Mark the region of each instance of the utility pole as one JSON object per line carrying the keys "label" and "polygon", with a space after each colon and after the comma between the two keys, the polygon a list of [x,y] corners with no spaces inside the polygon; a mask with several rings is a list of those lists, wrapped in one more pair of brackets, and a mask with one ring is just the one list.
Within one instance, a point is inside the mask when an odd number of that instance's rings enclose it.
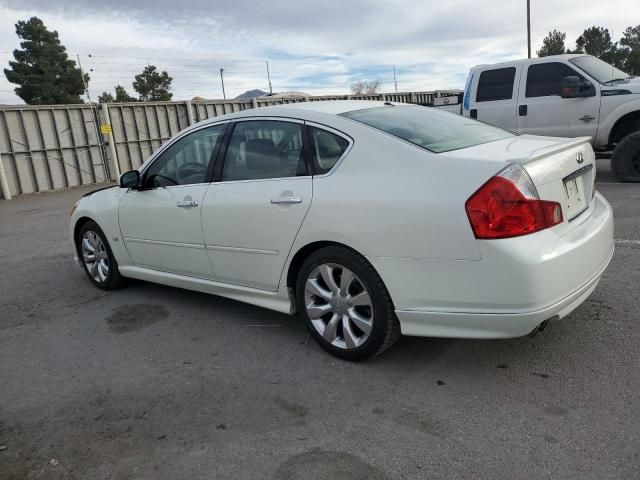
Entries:
{"label": "utility pole", "polygon": [[395,89],[396,94],[398,91],[398,85],[397,83],[396,68],[394,64],[393,69],[394,81]]}
{"label": "utility pole", "polygon": [[220,68],[220,75],[222,87],[223,97],[223,99],[227,99],[226,98],[224,83],[223,74],[224,70],[223,68]]}
{"label": "utility pole", "polygon": [[530,0],[527,0],[527,33],[528,55],[529,60],[531,57],[531,35],[530,14]]}
{"label": "utility pole", "polygon": [[272,85],[270,77],[269,67],[269,63],[270,62],[266,61],[266,66],[268,79],[269,89],[269,93],[272,94]]}
{"label": "utility pole", "polygon": [[81,64],[79,54],[77,54],[77,58],[78,64],[80,70],[82,81],[86,95],[87,97],[89,105],[91,102],[90,94],[86,83],[85,80],[84,75]]}

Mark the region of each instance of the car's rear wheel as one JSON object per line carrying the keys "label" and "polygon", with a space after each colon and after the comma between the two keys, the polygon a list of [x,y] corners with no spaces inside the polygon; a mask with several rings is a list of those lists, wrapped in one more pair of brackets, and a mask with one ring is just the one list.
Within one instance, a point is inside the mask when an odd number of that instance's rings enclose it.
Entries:
{"label": "car's rear wheel", "polygon": [[640,130],[627,136],[620,141],[613,152],[611,160],[611,167],[614,174],[619,181],[626,182],[640,182]]}
{"label": "car's rear wheel", "polygon": [[299,312],[305,319],[312,335],[323,348],[338,357],[348,360],[362,360],[381,353],[394,343],[401,334],[391,298],[382,280],[366,258],[345,247],[335,246],[320,249],[309,256],[303,264],[297,279],[296,294]]}
{"label": "car's rear wheel", "polygon": [[114,257],[106,237],[98,225],[92,221],[88,221],[83,225],[78,234],[78,251],[84,269],[92,283],[101,289],[108,290],[116,288],[122,285],[124,280],[119,272],[117,263]]}

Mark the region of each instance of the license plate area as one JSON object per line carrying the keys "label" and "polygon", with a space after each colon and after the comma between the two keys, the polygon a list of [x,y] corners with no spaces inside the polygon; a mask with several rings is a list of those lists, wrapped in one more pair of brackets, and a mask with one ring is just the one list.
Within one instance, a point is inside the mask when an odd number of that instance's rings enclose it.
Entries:
{"label": "license plate area", "polygon": [[589,203],[591,184],[591,175],[587,175],[593,168],[593,164],[590,164],[577,170],[563,179],[563,183],[566,197],[565,202],[565,211],[568,221],[572,221],[582,213],[588,209]]}

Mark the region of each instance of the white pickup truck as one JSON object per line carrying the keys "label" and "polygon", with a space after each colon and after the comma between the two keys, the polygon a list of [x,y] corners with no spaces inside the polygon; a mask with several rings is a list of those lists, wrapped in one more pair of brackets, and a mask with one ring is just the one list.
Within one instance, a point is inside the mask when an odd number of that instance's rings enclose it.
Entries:
{"label": "white pickup truck", "polygon": [[537,135],[571,137],[589,136],[595,151],[603,155],[611,152],[611,163],[613,172],[619,181],[640,182],[640,78],[635,78],[593,56],[568,54],[563,55],[477,66],[471,69],[466,84],[460,112],[464,115],[517,132]]}

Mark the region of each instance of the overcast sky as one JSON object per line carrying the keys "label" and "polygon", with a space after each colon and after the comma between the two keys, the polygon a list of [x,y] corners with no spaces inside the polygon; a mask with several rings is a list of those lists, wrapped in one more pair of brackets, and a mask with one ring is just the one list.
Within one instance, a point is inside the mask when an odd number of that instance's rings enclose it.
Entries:
{"label": "overcast sky", "polygon": [[[526,57],[526,0],[451,0],[447,1],[369,0],[316,1],[182,0],[0,0],[0,58],[5,68],[19,42],[13,26],[17,20],[38,15],[50,29],[58,30],[62,42],[73,56],[79,53],[82,66],[91,74],[90,91],[92,98],[120,83],[132,94],[132,78],[149,63],[169,72],[173,79],[174,100],[181,100],[195,97],[222,98],[219,69],[224,68],[227,99],[253,88],[268,90],[265,60],[269,60],[274,91],[300,90],[313,94],[347,93],[352,81],[378,79],[383,82],[382,91],[393,92],[393,65],[397,67],[398,91],[462,88],[469,68],[474,65]],[[640,0],[588,0],[574,1],[532,0],[532,50],[538,49],[547,32],[555,28],[567,33],[567,45],[573,48],[575,40],[586,27],[594,25],[608,27],[616,41],[627,26],[640,24]],[[0,83],[0,103],[21,103],[3,74]]]}

